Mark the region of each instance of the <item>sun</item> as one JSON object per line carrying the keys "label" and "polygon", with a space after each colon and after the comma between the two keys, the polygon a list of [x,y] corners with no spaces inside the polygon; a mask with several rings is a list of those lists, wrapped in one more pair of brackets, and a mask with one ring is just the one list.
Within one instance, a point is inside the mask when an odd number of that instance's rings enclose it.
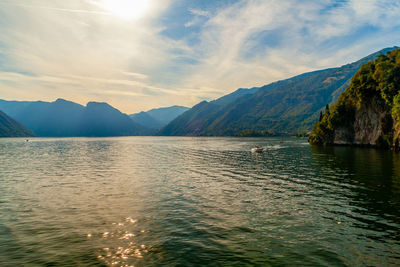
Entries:
{"label": "sun", "polygon": [[151,0],[102,0],[102,8],[114,15],[124,19],[138,19],[144,16],[147,12],[150,6]]}

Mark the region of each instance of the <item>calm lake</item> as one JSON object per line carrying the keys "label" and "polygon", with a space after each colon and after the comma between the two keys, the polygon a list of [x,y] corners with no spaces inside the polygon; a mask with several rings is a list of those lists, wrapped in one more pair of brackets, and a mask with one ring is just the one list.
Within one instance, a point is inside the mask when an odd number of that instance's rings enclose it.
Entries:
{"label": "calm lake", "polygon": [[[308,145],[306,139],[284,138],[215,138],[161,137],[125,137],[121,138],[70,138],[64,139],[34,138],[27,142],[23,139],[0,139],[0,266],[256,266],[400,266],[400,155],[389,151],[361,148],[336,147],[322,148]],[[256,144],[265,148],[264,153],[251,153],[250,149]]]}

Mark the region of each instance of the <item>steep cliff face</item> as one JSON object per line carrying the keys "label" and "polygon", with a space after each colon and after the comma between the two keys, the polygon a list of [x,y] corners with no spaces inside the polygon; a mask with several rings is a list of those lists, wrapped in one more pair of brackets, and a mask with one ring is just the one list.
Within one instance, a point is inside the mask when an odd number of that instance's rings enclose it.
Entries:
{"label": "steep cliff face", "polygon": [[355,115],[354,128],[354,143],[356,144],[365,145],[369,144],[374,145],[378,145],[380,141],[388,131],[386,123],[388,116],[390,117],[390,111],[386,110],[377,104],[376,98],[368,105],[363,104],[360,109],[356,111]]}
{"label": "steep cliff face", "polygon": [[354,121],[352,123],[352,127],[348,127],[338,126],[334,131],[333,144],[342,145],[370,145],[375,146],[380,145],[381,142],[392,129],[387,125],[389,124],[393,127],[391,120],[391,115],[390,111],[386,110],[380,105],[376,99],[374,99],[368,104],[363,104],[359,109],[355,109]]}
{"label": "steep cliff face", "polygon": [[340,96],[336,104],[331,107],[327,106],[325,112],[315,124],[309,140],[310,144],[339,145],[364,145],[380,147],[390,147],[396,149],[400,149],[400,50],[394,50],[388,54],[366,64],[356,74],[352,79],[350,85]]}

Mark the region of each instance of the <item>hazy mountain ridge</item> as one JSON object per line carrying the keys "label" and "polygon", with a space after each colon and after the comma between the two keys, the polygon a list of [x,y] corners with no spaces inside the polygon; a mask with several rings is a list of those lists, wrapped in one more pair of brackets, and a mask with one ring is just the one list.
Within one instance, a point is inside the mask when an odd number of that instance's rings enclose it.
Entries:
{"label": "hazy mountain ridge", "polygon": [[[332,68],[305,73],[288,79],[276,82],[257,88],[247,89],[249,93],[245,94],[246,90],[240,89],[231,94],[210,102],[203,101],[174,120],[160,131],[159,135],[189,135],[198,136],[203,135],[207,136],[234,135],[240,131],[249,129],[261,131],[272,131],[282,133],[295,133],[311,130],[313,123],[317,120],[319,112],[324,108],[326,104],[334,102],[350,83],[351,78],[360,68],[363,64],[397,47],[392,47],[381,50],[357,61],[337,68]],[[231,101],[222,101],[228,99]]]}
{"label": "hazy mountain ridge", "polygon": [[6,114],[4,112],[0,111],[0,137],[28,137],[35,136],[35,134],[27,128],[20,123],[10,117]]}
{"label": "hazy mountain ridge", "polygon": [[156,120],[147,113],[143,111],[141,112],[129,115],[130,118],[135,122],[148,128],[156,130],[162,128],[163,126],[164,125],[160,122]]}
{"label": "hazy mountain ridge", "polygon": [[89,102],[86,107],[63,99],[59,99],[53,102],[48,102],[38,101],[34,102],[26,101],[10,101],[0,100],[0,108],[6,112],[13,118],[21,122],[34,132],[40,136],[47,137],[99,136],[116,136],[139,135],[147,135],[153,133],[150,130],[134,122],[125,114],[105,103]]}
{"label": "hazy mountain ridge", "polygon": [[150,129],[156,130],[160,129],[165,126],[177,117],[189,109],[189,108],[181,106],[172,106],[170,107],[166,107],[162,108],[152,109],[148,111],[144,111],[137,113],[129,115],[131,119],[135,122],[144,126]]}

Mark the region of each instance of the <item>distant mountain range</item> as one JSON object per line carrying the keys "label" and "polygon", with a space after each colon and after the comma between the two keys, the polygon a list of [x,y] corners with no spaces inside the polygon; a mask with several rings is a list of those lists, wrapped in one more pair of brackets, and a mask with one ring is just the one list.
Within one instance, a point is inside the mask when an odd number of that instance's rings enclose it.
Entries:
{"label": "distant mountain range", "polygon": [[0,111],[0,137],[26,137],[35,136],[35,134],[20,123],[16,121],[4,113],[4,112]]}
{"label": "distant mountain range", "polygon": [[38,101],[34,102],[26,101],[10,101],[0,100],[0,110],[4,111],[11,117],[23,124],[36,134],[43,137],[74,137],[83,136],[87,137],[118,136],[141,135],[148,135],[154,132],[136,123],[130,119],[128,115],[122,113],[106,103],[90,102],[85,106],[61,99],[52,102],[48,102]]}
{"label": "distant mountain range", "polygon": [[311,130],[313,124],[318,118],[319,112],[328,104],[336,101],[341,92],[345,90],[349,84],[351,79],[364,63],[374,59],[380,54],[384,54],[399,47],[393,47],[384,49],[353,63],[340,67],[321,70],[307,73],[257,88],[247,89],[240,89],[230,94],[210,102],[203,101],[181,115],[159,131],[158,135],[199,136],[231,136],[245,130],[267,131],[279,133],[297,133]]}
{"label": "distant mountain range", "polygon": [[181,106],[172,106],[169,107],[154,109],[144,112],[143,111],[139,113],[131,114],[130,117],[133,121],[149,129],[158,130],[165,126],[177,117],[189,109],[189,108]]}

